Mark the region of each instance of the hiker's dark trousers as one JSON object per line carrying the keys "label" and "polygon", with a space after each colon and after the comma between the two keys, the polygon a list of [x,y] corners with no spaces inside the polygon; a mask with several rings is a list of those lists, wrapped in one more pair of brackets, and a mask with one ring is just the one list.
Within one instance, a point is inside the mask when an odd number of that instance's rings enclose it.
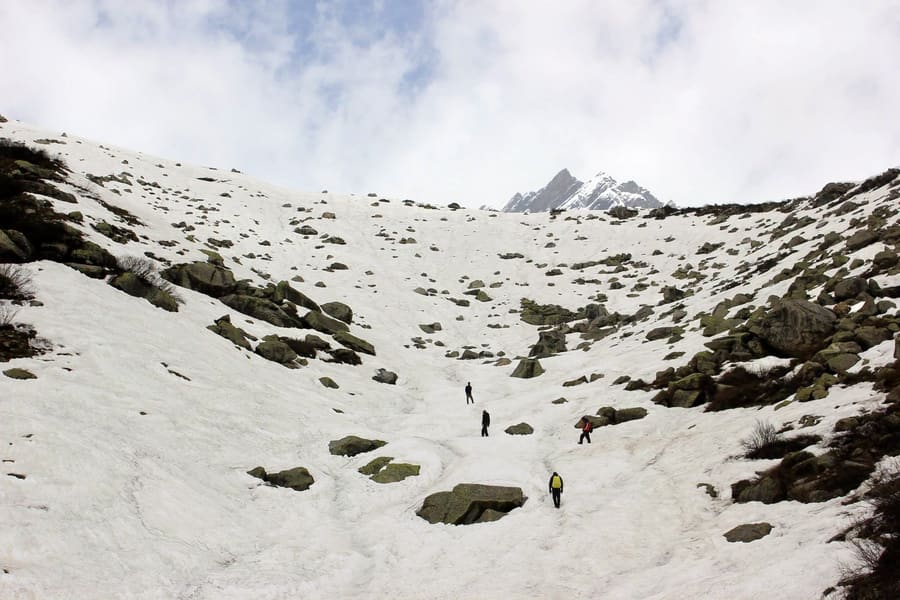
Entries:
{"label": "hiker's dark trousers", "polygon": [[488,427],[487,425],[483,425],[482,427],[481,434],[482,437],[488,437]]}
{"label": "hiker's dark trousers", "polygon": [[589,444],[591,443],[590,433],[588,432],[582,432],[582,433],[579,440],[579,444],[582,444],[585,439],[586,439]]}
{"label": "hiker's dark trousers", "polygon": [[474,399],[471,394],[467,394],[466,399],[468,405],[470,402],[473,404],[474,404]]}
{"label": "hiker's dark trousers", "polygon": [[559,508],[560,507],[560,503],[561,491],[555,488],[551,490],[551,493],[555,508]]}

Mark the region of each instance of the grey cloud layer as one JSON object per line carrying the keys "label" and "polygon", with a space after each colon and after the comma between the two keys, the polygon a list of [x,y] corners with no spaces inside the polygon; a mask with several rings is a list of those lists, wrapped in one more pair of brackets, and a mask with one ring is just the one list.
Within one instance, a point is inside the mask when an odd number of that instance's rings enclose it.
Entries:
{"label": "grey cloud layer", "polygon": [[[601,168],[621,179],[635,178],[662,198],[684,204],[763,201],[803,194],[831,179],[861,178],[900,162],[900,81],[892,63],[900,54],[900,13],[893,2],[712,2],[690,1],[442,2],[431,4],[422,27],[413,34],[373,36],[365,24],[342,22],[328,4],[318,4],[301,16],[286,2],[234,3],[211,1],[185,3],[57,2],[0,3],[0,20],[8,25],[0,43],[4,74],[0,79],[0,111],[7,116],[168,157],[241,170],[303,190],[374,191],[426,201],[500,205],[516,190],[538,189],[562,166],[585,179]],[[295,31],[298,17],[304,23],[302,40]]]}

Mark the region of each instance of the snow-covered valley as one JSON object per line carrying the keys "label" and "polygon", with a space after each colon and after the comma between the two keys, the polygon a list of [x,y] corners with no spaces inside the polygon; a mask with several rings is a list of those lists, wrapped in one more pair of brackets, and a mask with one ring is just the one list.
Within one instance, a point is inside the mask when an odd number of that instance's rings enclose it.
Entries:
{"label": "snow-covered valley", "polygon": [[[37,355],[10,358],[0,369],[24,369],[33,379],[0,378],[0,597],[5,598],[820,598],[856,559],[850,543],[832,540],[871,510],[859,497],[867,485],[819,487],[801,498],[795,480],[770,501],[735,501],[731,486],[781,464],[780,458],[748,459],[743,444],[760,421],[772,424],[785,437],[820,436],[804,450],[820,457],[853,425],[847,418],[883,410],[890,398],[878,369],[897,362],[900,172],[786,203],[742,208],[640,211],[634,216],[585,211],[521,215],[439,206],[371,194],[352,196],[289,191],[235,172],[186,165],[10,122],[0,123],[0,135],[60,158],[68,169],[53,196],[32,192],[83,236],[116,258],[146,258],[160,271],[198,262],[231,272],[238,283],[284,309],[285,327],[225,304],[223,295],[174,286],[178,311],[168,311],[108,284],[121,267],[45,257],[36,246],[19,262],[32,278],[33,299],[15,305],[14,325],[34,329]],[[519,487],[527,501],[496,520],[463,525],[431,523],[417,515],[427,497],[464,483]],[[814,352],[775,340],[792,324],[777,322],[777,300],[802,298],[832,314]],[[349,345],[302,320],[307,310],[271,291],[279,283],[317,304],[340,303],[351,308]],[[308,333],[357,357],[318,349],[278,361],[254,351],[266,336],[302,340]],[[379,456],[420,467],[417,475],[381,484],[357,471]],[[759,375],[757,399],[725,399],[725,376],[738,362]],[[269,485],[247,473],[259,465],[271,473],[303,466],[315,481],[304,491]],[[641,419],[598,422],[590,444],[577,444],[583,415],[597,416],[603,407],[646,410]],[[351,435],[387,442],[382,448],[349,457],[330,453],[329,443]],[[769,534],[755,541],[730,543],[723,535],[741,524],[771,524]],[[541,375],[513,378],[544,332],[553,349],[538,353]],[[208,329],[224,316],[247,334],[248,350]],[[731,345],[708,370],[691,359],[726,337]],[[547,488],[553,470],[566,480],[560,510],[554,509]],[[892,462],[884,445],[868,451],[869,469]],[[372,380],[380,369],[398,375],[395,385]],[[491,415],[490,437],[479,436],[483,409]],[[505,428],[525,422],[534,432],[510,436]],[[799,384],[800,372],[812,362],[820,370]],[[473,385],[475,405],[465,403],[465,383]]]}

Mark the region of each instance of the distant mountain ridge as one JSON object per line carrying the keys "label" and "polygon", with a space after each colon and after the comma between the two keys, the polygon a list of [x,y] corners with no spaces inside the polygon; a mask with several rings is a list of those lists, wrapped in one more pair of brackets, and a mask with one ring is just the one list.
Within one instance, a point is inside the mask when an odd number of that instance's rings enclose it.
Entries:
{"label": "distant mountain ridge", "polygon": [[556,209],[572,209],[605,210],[618,205],[634,208],[658,208],[664,204],[649,191],[632,180],[621,183],[606,173],[600,172],[587,182],[583,182],[572,176],[567,169],[563,169],[553,177],[547,185],[539,190],[522,194],[517,192],[503,208],[502,212],[545,212]]}

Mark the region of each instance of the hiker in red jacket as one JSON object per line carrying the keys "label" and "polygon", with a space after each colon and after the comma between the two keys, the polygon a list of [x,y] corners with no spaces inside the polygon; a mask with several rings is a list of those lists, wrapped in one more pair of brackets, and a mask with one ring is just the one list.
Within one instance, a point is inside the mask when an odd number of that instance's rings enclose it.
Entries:
{"label": "hiker in red jacket", "polygon": [[584,422],[581,435],[578,444],[581,445],[585,439],[590,445],[591,441],[590,434],[593,429],[593,424],[586,415],[582,420]]}

